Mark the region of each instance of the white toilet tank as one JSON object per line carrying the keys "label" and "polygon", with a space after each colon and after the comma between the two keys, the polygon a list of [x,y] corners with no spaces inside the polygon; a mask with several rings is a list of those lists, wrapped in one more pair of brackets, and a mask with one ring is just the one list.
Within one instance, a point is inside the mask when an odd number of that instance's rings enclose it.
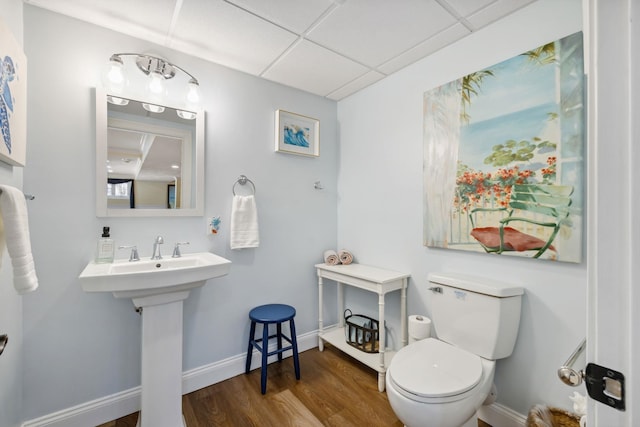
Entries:
{"label": "white toilet tank", "polygon": [[474,276],[451,273],[433,273],[428,276],[432,297],[432,320],[438,339],[471,352],[486,359],[495,360],[510,356],[514,348],[519,326],[521,309],[521,299],[524,292],[522,287]]}

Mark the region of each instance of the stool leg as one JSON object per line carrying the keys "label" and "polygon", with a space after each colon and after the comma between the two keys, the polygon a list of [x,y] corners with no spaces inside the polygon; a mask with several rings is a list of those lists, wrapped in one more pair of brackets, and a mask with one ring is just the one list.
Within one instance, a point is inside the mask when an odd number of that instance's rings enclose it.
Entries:
{"label": "stool leg", "polygon": [[251,365],[253,349],[254,345],[253,344],[256,324],[254,320],[253,322],[252,320],[250,328],[249,341],[246,362],[245,373],[249,373]]}
{"label": "stool leg", "polygon": [[269,323],[264,323],[263,326],[262,352],[261,375],[261,392],[263,395],[266,393],[267,373],[267,358],[268,354],[269,332]]}
{"label": "stool leg", "polygon": [[298,354],[297,340],[296,335],[294,319],[292,318],[290,321],[290,329],[292,345],[294,364],[296,379],[300,380],[300,370]]}
{"label": "stool leg", "polygon": [[[281,351],[282,347],[282,325],[280,321],[278,324],[277,322],[277,349]],[[281,362],[282,360],[282,352],[280,351],[278,353],[278,361]]]}

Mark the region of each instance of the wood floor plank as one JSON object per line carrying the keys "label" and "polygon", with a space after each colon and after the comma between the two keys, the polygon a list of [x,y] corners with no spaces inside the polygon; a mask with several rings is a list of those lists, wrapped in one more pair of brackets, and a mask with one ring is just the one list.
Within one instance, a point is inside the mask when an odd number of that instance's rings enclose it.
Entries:
{"label": "wood floor plank", "polygon": [[287,389],[274,395],[270,399],[275,407],[276,405],[283,416],[279,419],[286,422],[281,424],[282,426],[299,427],[325,427],[305,405],[296,398],[291,391]]}
{"label": "wood floor plank", "polygon": [[[296,380],[291,357],[268,365],[267,393],[263,396],[260,391],[260,369],[256,369],[183,396],[183,412],[188,427],[321,427],[403,427],[389,405],[386,393],[380,393],[377,388],[377,373],[354,359],[326,344],[324,352],[319,352],[317,348],[300,353],[301,380]],[[97,427],[135,427],[138,413],[134,413]]]}

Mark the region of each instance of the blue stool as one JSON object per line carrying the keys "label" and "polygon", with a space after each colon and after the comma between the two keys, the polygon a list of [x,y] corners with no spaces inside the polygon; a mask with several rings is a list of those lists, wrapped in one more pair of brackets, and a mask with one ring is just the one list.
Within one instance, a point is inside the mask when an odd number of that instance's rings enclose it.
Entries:
{"label": "blue stool", "polygon": [[[282,353],[288,350],[292,350],[293,354],[295,374],[296,379],[300,380],[300,371],[294,319],[296,312],[295,308],[284,304],[269,304],[255,307],[250,311],[249,316],[251,323],[245,373],[249,373],[251,364],[253,349],[254,347],[261,352],[262,357],[261,368],[261,393],[266,394],[267,370],[267,357],[277,354],[279,363],[282,361]],[[268,343],[270,338],[277,338],[277,349],[271,352],[268,351]],[[282,334],[282,323],[288,321],[290,326],[290,338]],[[262,338],[255,339],[256,322],[263,325]],[[277,324],[277,333],[273,335],[269,335],[269,324]],[[282,346],[282,339],[285,339],[291,345],[284,347]]]}

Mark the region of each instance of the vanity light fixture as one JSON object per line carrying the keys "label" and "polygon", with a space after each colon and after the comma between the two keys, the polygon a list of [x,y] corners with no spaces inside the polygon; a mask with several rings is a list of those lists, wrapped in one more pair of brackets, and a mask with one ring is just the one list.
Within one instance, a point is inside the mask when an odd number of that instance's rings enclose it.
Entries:
{"label": "vanity light fixture", "polygon": [[[195,108],[200,101],[199,86],[198,80],[191,74],[182,68],[162,58],[147,54],[129,53],[117,53],[110,56],[110,67],[107,73],[108,84],[114,89],[121,89],[125,82],[124,69],[124,57],[133,57],[137,69],[149,77],[146,90],[154,99],[165,94],[165,81],[174,78],[178,70],[189,78],[184,93],[184,98],[187,106]],[[156,107],[160,107],[153,104],[144,104],[144,108],[151,112],[160,113],[164,110]],[[192,119],[191,114],[195,119],[195,114],[188,111],[179,111],[178,115],[183,118],[188,119]],[[117,103],[121,98],[111,96],[109,101],[117,105],[124,105]],[[180,112],[185,113],[183,117]]]}

